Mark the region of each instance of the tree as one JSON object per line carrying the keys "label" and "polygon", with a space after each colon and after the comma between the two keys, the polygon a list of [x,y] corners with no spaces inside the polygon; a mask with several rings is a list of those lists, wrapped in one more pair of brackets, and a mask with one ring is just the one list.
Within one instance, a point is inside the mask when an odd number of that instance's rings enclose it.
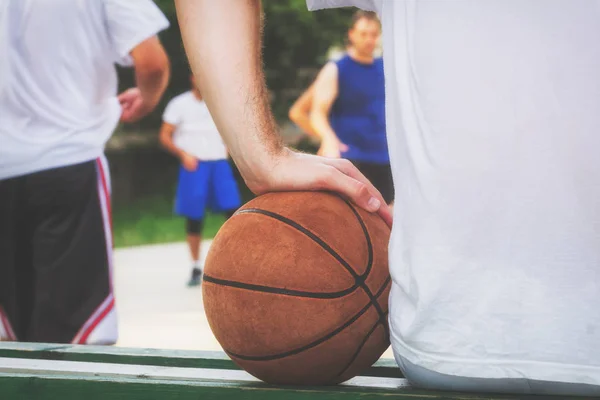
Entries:
{"label": "tree", "polygon": [[287,115],[287,110],[296,97],[309,85],[315,74],[326,61],[326,55],[329,48],[343,43],[353,10],[349,8],[312,12],[307,9],[306,0],[263,0],[265,16],[264,47],[264,59],[266,71],[267,84],[273,95],[273,108],[278,119],[285,119]]}

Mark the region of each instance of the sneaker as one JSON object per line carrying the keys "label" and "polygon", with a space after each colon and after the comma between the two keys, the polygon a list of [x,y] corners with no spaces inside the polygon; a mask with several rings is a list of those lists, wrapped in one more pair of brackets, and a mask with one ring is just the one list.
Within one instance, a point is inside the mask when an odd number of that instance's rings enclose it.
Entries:
{"label": "sneaker", "polygon": [[194,267],[196,268],[193,268],[190,280],[188,282],[188,286],[190,287],[199,286],[201,283],[202,271],[200,268]]}

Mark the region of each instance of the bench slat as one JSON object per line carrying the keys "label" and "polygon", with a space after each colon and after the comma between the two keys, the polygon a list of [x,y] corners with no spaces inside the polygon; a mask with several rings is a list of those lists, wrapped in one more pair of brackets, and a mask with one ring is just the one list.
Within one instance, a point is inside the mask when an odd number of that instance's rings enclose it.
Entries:
{"label": "bench slat", "polygon": [[188,368],[83,362],[0,358],[0,388],[4,399],[25,398],[33,400],[76,399],[94,400],[98,399],[159,400],[176,399],[180,400],[195,399],[263,399],[267,400],[276,399],[296,400],[311,399],[427,399],[431,400],[450,399],[494,400],[512,398],[505,396],[468,395],[457,393],[445,393],[411,389],[404,379],[393,378],[358,377],[341,385],[326,387],[283,387],[264,384],[241,370],[222,370],[211,368]]}
{"label": "bench slat", "polygon": [[[8,342],[0,342],[0,357],[21,358],[29,358],[72,361],[86,361],[106,363],[132,364],[199,368],[240,369],[224,352],[151,349],[123,348],[108,346],[61,345],[53,344],[28,343]],[[402,374],[393,359],[381,359],[361,375],[366,376],[371,376],[395,378],[403,378]]]}

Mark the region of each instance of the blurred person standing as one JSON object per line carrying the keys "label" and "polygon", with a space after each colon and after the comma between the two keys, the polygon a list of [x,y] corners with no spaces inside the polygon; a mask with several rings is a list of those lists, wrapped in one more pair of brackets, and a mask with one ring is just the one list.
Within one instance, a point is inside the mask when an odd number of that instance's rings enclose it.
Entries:
{"label": "blurred person standing", "polygon": [[241,204],[241,199],[237,184],[228,160],[227,150],[192,75],[190,74],[191,90],[172,99],[167,106],[163,115],[163,122],[160,132],[161,145],[181,160],[176,197],[175,213],[186,218],[186,230],[187,240],[192,260],[192,270],[188,286],[197,286],[201,283],[202,269],[200,259],[201,241],[206,209],[224,214],[227,220]]}
{"label": "blurred person standing", "polygon": [[[110,178],[103,152],[105,144],[119,121],[135,122],[153,110],[164,92],[169,79],[169,61],[156,34],[170,25],[165,17],[151,0],[124,1],[118,0],[5,0],[0,3],[0,333],[1,340],[89,344],[115,344],[118,334],[112,279],[112,246],[110,190]],[[117,96],[117,76],[115,64],[135,67],[136,86]]]}
{"label": "blurred person standing", "polygon": [[289,114],[290,119],[309,135],[319,137],[321,144],[318,154],[323,156],[337,158],[342,157],[351,161],[375,186],[381,193],[388,204],[393,203],[394,191],[388,151],[385,120],[385,95],[383,59],[374,55],[382,31],[376,13],[359,10],[353,15],[347,35],[348,45],[346,54],[337,60],[328,62],[322,69],[313,83],[298,99],[290,109]]}

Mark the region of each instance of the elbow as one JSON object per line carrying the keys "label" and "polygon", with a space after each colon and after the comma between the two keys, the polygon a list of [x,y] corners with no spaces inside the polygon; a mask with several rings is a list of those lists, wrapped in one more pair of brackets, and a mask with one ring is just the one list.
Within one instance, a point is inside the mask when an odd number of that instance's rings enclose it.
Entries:
{"label": "elbow", "polygon": [[167,86],[170,74],[170,62],[167,54],[156,35],[144,41],[135,47],[131,52],[134,61],[134,65],[137,79],[142,81],[146,85],[155,87],[161,85]]}
{"label": "elbow", "polygon": [[170,62],[166,56],[158,59],[151,60],[141,67],[141,72],[148,80],[158,82],[156,81],[162,82],[166,85],[168,83],[170,76]]}
{"label": "elbow", "polygon": [[160,51],[156,51],[152,56],[148,56],[138,61],[135,67],[139,79],[146,82],[152,82],[156,85],[164,89],[167,85],[170,77],[170,61],[165,51],[162,48]]}
{"label": "elbow", "polygon": [[317,112],[313,112],[310,114],[309,121],[310,124],[313,129],[314,130],[318,132],[317,128],[319,124],[319,116]]}
{"label": "elbow", "polygon": [[159,141],[160,145],[164,148],[167,148],[168,146],[168,139],[167,135],[161,133],[159,136]]}
{"label": "elbow", "polygon": [[299,119],[300,119],[300,113],[298,109],[294,107],[291,107],[288,113],[288,117],[293,123],[297,124]]}

